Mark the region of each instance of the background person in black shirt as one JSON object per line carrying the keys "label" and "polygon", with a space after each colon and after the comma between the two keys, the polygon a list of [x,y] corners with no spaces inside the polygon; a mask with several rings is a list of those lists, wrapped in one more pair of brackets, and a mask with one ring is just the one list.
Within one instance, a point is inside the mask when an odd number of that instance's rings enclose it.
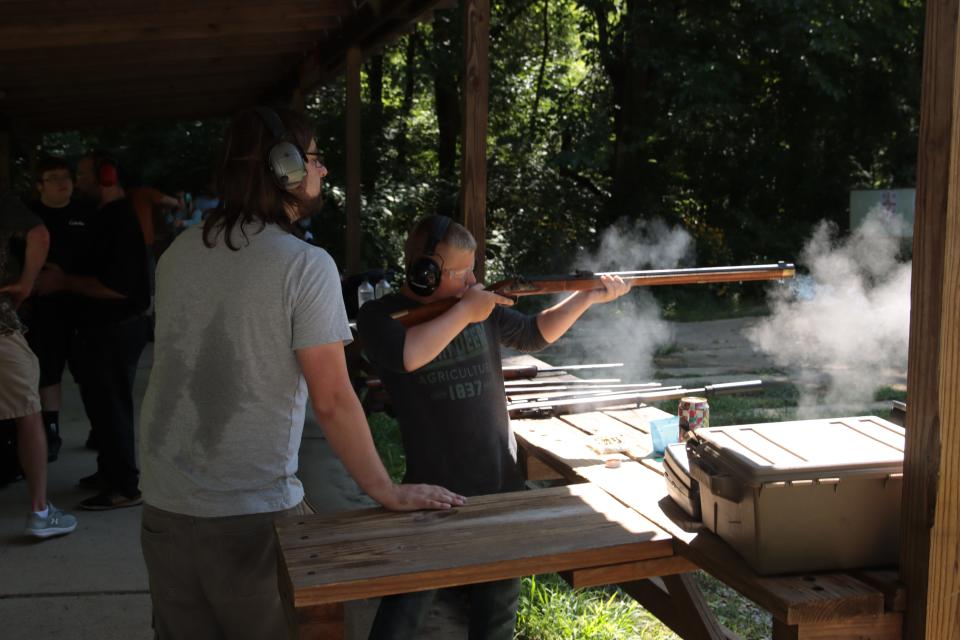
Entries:
{"label": "background person in black shirt", "polygon": [[[40,362],[40,393],[43,421],[48,441],[48,461],[56,460],[62,442],[59,432],[59,413],[61,402],[61,378],[72,347],[74,327],[70,293],[62,292],[48,296],[30,298],[20,312],[28,328],[26,339]],[[61,158],[49,156],[40,160],[35,171],[39,200],[29,206],[42,219],[50,234],[50,248],[46,262],[68,273],[76,272],[74,256],[83,253],[87,235],[87,219],[93,208],[73,200],[73,176],[69,164]]]}
{"label": "background person in black shirt", "polygon": [[76,190],[98,206],[88,221],[88,239],[82,255],[77,255],[72,274],[51,264],[37,279],[37,291],[41,296],[64,291],[77,295],[75,321],[77,327],[76,365],[81,396],[99,448],[96,473],[81,480],[81,486],[100,490],[98,494],[81,502],[81,509],[103,510],[140,504],[139,471],[136,464],[133,404],[133,384],[138,360],[146,342],[147,328],[143,312],[148,308],[150,298],[146,251],[139,223],[119,181],[116,163],[103,153],[94,152],[83,157],[77,165]]}

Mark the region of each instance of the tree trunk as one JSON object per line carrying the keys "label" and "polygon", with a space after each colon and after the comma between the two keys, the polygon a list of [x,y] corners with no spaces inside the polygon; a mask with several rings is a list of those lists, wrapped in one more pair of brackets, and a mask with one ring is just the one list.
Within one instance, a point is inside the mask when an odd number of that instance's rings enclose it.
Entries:
{"label": "tree trunk", "polygon": [[528,149],[532,146],[533,142],[536,138],[539,106],[542,98],[546,67],[550,49],[550,31],[549,16],[550,0],[544,0],[543,7],[543,40],[540,65],[537,78],[536,90],[534,102],[531,112],[529,121],[527,138],[528,142]]}
{"label": "tree trunk", "polygon": [[609,25],[607,18],[612,7],[594,5],[594,14],[597,21],[600,56],[613,90],[614,122],[614,139],[611,165],[612,197],[607,210],[609,223],[621,216],[642,217],[647,204],[646,187],[650,183],[649,164],[644,145],[648,124],[653,116],[647,104],[647,95],[654,73],[644,62],[647,39],[644,29],[650,27],[642,19],[639,9],[640,0],[627,0],[624,11],[617,25]]}
{"label": "tree trunk", "polygon": [[383,55],[372,56],[367,65],[367,79],[369,96],[368,109],[368,122],[363,126],[366,133],[364,144],[364,167],[363,171],[365,192],[368,198],[376,192],[377,183],[381,168],[381,152],[383,137],[384,108],[383,103]]}
{"label": "tree trunk", "polygon": [[438,171],[439,185],[438,214],[455,217],[457,209],[457,140],[461,128],[460,105],[456,67],[452,62],[463,58],[459,45],[463,39],[456,33],[455,22],[447,11],[442,15],[437,14],[433,27],[433,58],[435,109],[438,123],[439,136],[438,143]]}
{"label": "tree trunk", "polygon": [[416,29],[407,36],[404,69],[404,90],[399,121],[399,129],[396,143],[397,155],[396,170],[401,173],[405,173],[408,153],[409,122],[411,117],[416,84],[416,55],[419,39],[418,31]]}

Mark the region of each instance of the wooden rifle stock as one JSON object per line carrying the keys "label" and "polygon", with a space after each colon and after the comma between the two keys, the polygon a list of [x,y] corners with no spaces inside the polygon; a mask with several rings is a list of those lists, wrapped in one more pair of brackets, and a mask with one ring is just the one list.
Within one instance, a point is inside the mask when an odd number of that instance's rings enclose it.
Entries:
{"label": "wooden rifle stock", "polygon": [[[604,288],[600,278],[603,275],[618,275],[630,286],[657,286],[779,280],[794,278],[795,268],[793,264],[780,262],[775,264],[721,267],[609,272],[600,273],[582,272],[566,275],[541,276],[532,278],[516,277],[500,281],[486,289],[510,298],[553,293],[594,290]],[[449,298],[411,309],[396,312],[390,315],[408,328],[440,316],[458,302],[459,298]]]}

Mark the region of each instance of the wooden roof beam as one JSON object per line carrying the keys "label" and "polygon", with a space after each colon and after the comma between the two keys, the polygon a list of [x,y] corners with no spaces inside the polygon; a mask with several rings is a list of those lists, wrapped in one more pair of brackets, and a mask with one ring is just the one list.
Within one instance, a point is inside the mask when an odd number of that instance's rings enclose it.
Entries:
{"label": "wooden roof beam", "polygon": [[55,86],[58,92],[69,92],[73,89],[96,87],[98,91],[109,88],[117,83],[122,83],[126,86],[159,82],[179,81],[188,84],[213,77],[237,75],[238,76],[259,77],[269,74],[275,78],[287,70],[291,56],[280,57],[195,63],[188,66],[174,63],[152,67],[148,70],[136,65],[124,65],[113,68],[107,73],[97,72],[91,68],[90,73],[76,72],[53,72],[45,74],[18,74],[14,76],[6,76],[2,87],[8,97],[15,97],[20,93],[40,90],[50,94],[50,86]]}
{"label": "wooden roof beam", "polygon": [[257,57],[287,54],[297,54],[304,56],[315,48],[320,38],[319,33],[285,34],[243,35],[212,35],[208,38],[192,42],[187,46],[159,47],[156,42],[132,42],[120,44],[60,47],[50,47],[5,51],[0,56],[0,69],[4,74],[24,68],[47,70],[66,69],[77,66],[141,65],[157,62],[188,62],[205,59],[216,60],[236,59],[241,60]]}
{"label": "wooden roof beam", "polygon": [[172,43],[205,39],[217,35],[241,36],[292,33],[311,33],[339,27],[342,18],[317,13],[285,14],[274,11],[269,7],[256,7],[254,11],[242,6],[209,7],[199,3],[195,8],[177,12],[150,12],[132,16],[92,15],[80,21],[48,21],[34,25],[6,20],[0,23],[0,51],[44,48],[51,49],[92,44],[121,44],[133,42]]}

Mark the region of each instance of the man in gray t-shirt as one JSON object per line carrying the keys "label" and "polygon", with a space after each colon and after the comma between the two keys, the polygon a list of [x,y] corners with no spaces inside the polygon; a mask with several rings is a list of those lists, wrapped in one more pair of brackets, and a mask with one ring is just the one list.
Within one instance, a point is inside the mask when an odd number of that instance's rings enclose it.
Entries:
{"label": "man in gray t-shirt", "polygon": [[303,488],[295,475],[306,402],[308,395],[329,443],[362,489],[388,509],[449,508],[463,503],[463,497],[433,485],[393,485],[381,463],[346,370],[342,344],[350,338],[336,268],[328,253],[297,238],[297,220],[310,214],[318,206],[325,169],[319,160],[310,122],[294,112],[257,108],[240,113],[227,129],[218,182],[221,205],[210,213],[203,226],[183,233],[162,256],[157,269],[154,363],[141,411],[140,445],[144,507],[141,535],[154,609],[154,626],[159,638],[279,638],[288,634],[277,584],[276,547],[271,524],[277,515],[302,513]]}

